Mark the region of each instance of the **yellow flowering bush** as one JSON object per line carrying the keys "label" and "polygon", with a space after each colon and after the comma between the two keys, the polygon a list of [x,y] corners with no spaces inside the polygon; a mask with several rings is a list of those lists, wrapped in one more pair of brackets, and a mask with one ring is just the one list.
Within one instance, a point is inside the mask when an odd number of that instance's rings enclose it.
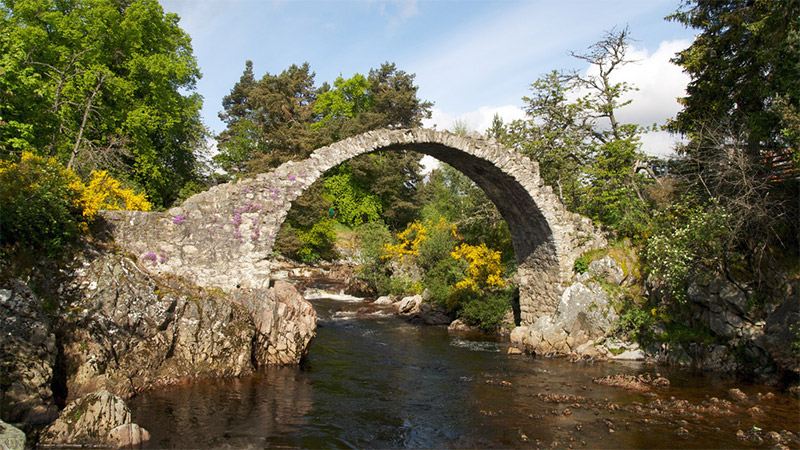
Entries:
{"label": "yellow flowering bush", "polygon": [[147,201],[145,194],[138,194],[134,191],[130,189],[122,188],[119,181],[108,175],[107,171],[93,171],[88,185],[83,188],[80,203],[83,209],[83,214],[87,219],[91,221],[99,210],[132,210],[149,211],[152,207],[151,203]]}
{"label": "yellow flowering bush", "polygon": [[486,288],[503,288],[507,284],[503,277],[503,265],[501,261],[501,252],[490,249],[483,243],[477,246],[466,244],[462,244],[453,251],[451,255],[454,259],[458,260],[463,258],[468,262],[469,266],[465,274],[465,278],[454,286],[454,291],[463,291],[470,290],[476,292],[482,291]]}
{"label": "yellow flowering bush", "polygon": [[399,242],[396,244],[385,244],[383,248],[384,252],[382,258],[387,259],[398,259],[403,262],[407,257],[416,256],[420,255],[420,250],[424,243],[429,237],[430,231],[446,231],[455,238],[458,238],[456,225],[449,224],[443,217],[436,223],[428,221],[424,224],[417,220],[407,225],[406,229],[397,235]]}
{"label": "yellow flowering bush", "polygon": [[98,209],[134,209],[149,210],[151,206],[144,196],[120,187],[119,182],[108,176],[106,172],[93,172],[89,187],[85,185],[75,173],[66,168],[55,159],[37,156],[25,151],[18,162],[0,160],[0,246],[7,248],[19,245],[29,249],[42,250],[53,257],[70,241],[87,230]]}

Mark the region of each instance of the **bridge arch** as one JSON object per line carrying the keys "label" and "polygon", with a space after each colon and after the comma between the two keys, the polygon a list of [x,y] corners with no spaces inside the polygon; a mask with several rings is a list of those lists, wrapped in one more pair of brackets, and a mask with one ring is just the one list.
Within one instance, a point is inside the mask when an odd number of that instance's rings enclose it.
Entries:
{"label": "bridge arch", "polygon": [[410,150],[429,155],[456,168],[474,181],[497,207],[509,226],[518,265],[522,325],[529,325],[542,315],[554,312],[567,281],[571,278],[573,261],[585,250],[602,246],[605,242],[588,219],[568,212],[553,193],[541,180],[537,163],[489,139],[474,135],[458,135],[447,132],[418,128],[416,129],[371,131],[316,150],[304,161],[289,161],[271,172],[238,182],[220,185],[190,198],[182,206],[158,215],[142,213],[116,215],[117,234],[152,261],[155,270],[177,274],[203,285],[224,288],[263,288],[269,284],[270,260],[275,238],[295,199],[326,171],[350,159],[373,152]]}

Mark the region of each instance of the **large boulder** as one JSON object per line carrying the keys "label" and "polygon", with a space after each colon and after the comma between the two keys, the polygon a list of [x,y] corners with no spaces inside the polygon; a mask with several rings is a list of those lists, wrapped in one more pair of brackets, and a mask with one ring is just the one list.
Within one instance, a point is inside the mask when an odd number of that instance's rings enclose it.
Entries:
{"label": "large boulder", "polygon": [[515,329],[511,335],[511,342],[518,344],[522,344],[528,352],[543,355],[560,355],[569,354],[590,341],[602,340],[612,329],[614,322],[618,316],[608,296],[599,283],[593,282],[575,282],[565,290],[554,315],[540,317],[532,325]]}
{"label": "large boulder", "polygon": [[21,281],[12,279],[6,283],[0,291],[0,418],[10,422],[39,423],[47,423],[55,419],[59,411],[53,397],[52,386],[57,353],[56,341],[50,320],[45,313],[41,300]]}
{"label": "large boulder", "polygon": [[298,364],[315,334],[317,318],[315,308],[288,282],[279,280],[267,291],[243,291],[236,293],[235,297],[250,308],[257,332],[255,337],[253,355],[259,365],[274,364]]}
{"label": "large boulder", "polygon": [[762,346],[771,356],[781,371],[793,372],[796,376],[800,375],[800,352],[797,348],[800,331],[800,294],[795,294],[787,297],[767,318],[762,342]]}
{"label": "large boulder", "polygon": [[107,446],[118,447],[139,445],[149,440],[150,436],[148,432],[135,424],[131,423],[131,412],[123,400],[107,391],[99,391],[87,395],[71,403],[62,411],[57,420],[46,428],[40,437],[40,443],[46,445],[91,446]]}
{"label": "large boulder", "polygon": [[422,295],[406,296],[393,304],[396,307],[399,314],[404,314],[408,315],[418,313],[423,302],[423,298]]}

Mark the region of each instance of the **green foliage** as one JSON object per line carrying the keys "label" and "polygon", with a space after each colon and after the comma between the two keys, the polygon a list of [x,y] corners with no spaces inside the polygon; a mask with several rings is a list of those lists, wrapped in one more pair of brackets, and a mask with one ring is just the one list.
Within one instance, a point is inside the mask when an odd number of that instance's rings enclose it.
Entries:
{"label": "green foliage", "polygon": [[422,285],[428,290],[432,303],[448,310],[452,311],[457,309],[458,302],[452,302],[453,292],[453,286],[463,279],[464,273],[468,268],[467,262],[448,257],[437,260],[423,275]]}
{"label": "green foliage", "polygon": [[298,230],[287,223],[281,230],[279,237],[276,241],[275,248],[282,254],[293,259],[307,263],[312,263],[322,259],[331,260],[337,256],[334,246],[336,239],[336,233],[334,228],[335,222],[330,219],[322,219],[315,223],[307,230]]}
{"label": "green foliage", "polygon": [[621,305],[619,313],[619,318],[615,324],[617,331],[641,343],[645,343],[650,337],[650,329],[655,321],[654,310],[648,309],[646,305],[638,305],[630,299],[626,299]]}
{"label": "green foliage", "polygon": [[703,325],[689,326],[679,321],[673,321],[666,324],[666,329],[662,334],[658,336],[658,339],[663,342],[680,344],[686,346],[695,343],[709,345],[722,343],[721,339],[717,337],[709,327]]}
{"label": "green foliage", "polygon": [[[705,131],[719,124],[728,123],[734,135],[746,136],[748,151],[757,156],[764,152],[789,146],[784,131],[786,123],[782,121],[781,100],[796,109],[800,103],[800,79],[797,75],[800,62],[800,5],[797,1],[747,0],[695,0],[682,3],[681,8],[668,18],[698,30],[698,34],[691,46],[680,52],[674,61],[692,77],[687,87],[687,97],[682,100],[683,108],[669,127],[689,135],[693,141],[707,139]],[[683,149],[690,153],[709,147],[692,143]]]}
{"label": "green foliage", "polygon": [[92,172],[90,181],[86,186],[72,170],[64,168],[55,158],[43,158],[24,151],[18,163],[0,160],[0,249],[7,250],[17,246],[24,252],[43,252],[51,257],[58,255],[67,244],[86,231],[100,209],[114,210],[123,209],[149,210],[152,206],[143,195],[122,187],[120,182],[109,176],[106,171]]}
{"label": "green foliage", "polygon": [[323,199],[322,193],[323,189],[322,181],[320,179],[305,190],[303,194],[294,201],[294,206],[289,212],[275,243],[275,249],[282,254],[291,258],[304,261],[315,261],[319,259],[332,259],[336,257],[335,246],[336,239],[335,222],[329,218],[328,212],[331,205]]}
{"label": "green foliage", "polygon": [[582,274],[587,272],[589,267],[589,263],[588,259],[586,255],[582,255],[582,256],[576,259],[573,266],[573,270],[577,273]]}
{"label": "green foliage", "polygon": [[649,218],[649,209],[642,192],[651,181],[640,173],[642,169],[649,170],[650,162],[640,150],[640,136],[643,131],[637,125],[620,123],[616,118],[617,110],[631,102],[624,97],[634,88],[626,83],[612,81],[616,76],[615,70],[630,62],[626,57],[630,39],[628,30],[608,32],[603,39],[591,46],[586,54],[572,54],[577,58],[590,64],[592,68],[583,76],[575,72],[555,71],[541,77],[531,85],[531,97],[524,97],[527,118],[515,121],[505,127],[498,119],[492,125],[491,134],[505,144],[538,162],[543,180],[551,186],[568,209],[588,216],[620,237],[641,238]]}
{"label": "green foliage", "polygon": [[615,232],[618,237],[627,237],[639,240],[649,221],[649,209],[640,192],[651,182],[645,177],[634,171],[637,163],[646,159],[639,149],[638,139],[630,138],[610,141],[603,145],[595,155],[594,162],[586,171],[588,182],[581,191],[583,195],[582,205],[580,211]]}
{"label": "green foliage", "polygon": [[378,196],[370,193],[364,185],[354,178],[352,167],[345,163],[333,169],[324,179],[325,199],[333,205],[336,211],[336,219],[343,224],[354,227],[364,223],[380,220],[382,205]]}
{"label": "green foliage", "polygon": [[[683,108],[668,127],[685,135],[689,143],[678,150],[686,157],[676,165],[688,192],[697,198],[717,201],[730,214],[732,235],[728,259],[744,259],[754,280],[769,279],[781,257],[788,254],[797,257],[800,246],[800,204],[797,200],[800,154],[797,150],[800,133],[800,79],[797,75],[800,64],[800,1],[686,0],[670,18],[698,31],[696,40],[673,60],[692,78],[687,87],[687,97],[681,99]],[[782,165],[772,165],[773,158],[786,160]]]}
{"label": "green foliage", "polygon": [[313,106],[316,99],[316,90],[314,86],[314,75],[307,62],[300,66],[292,65],[278,75],[267,73],[256,82],[252,69],[252,62],[248,60],[242,76],[222,102],[224,110],[220,115],[227,128],[217,136],[219,153],[215,158],[225,169],[238,172],[262,173],[289,160],[302,160],[322,143],[310,129],[314,119]]}
{"label": "green foliage", "polygon": [[81,224],[83,217],[80,182],[75,174],[67,170],[54,158],[41,158],[25,153],[19,163],[9,163],[0,160],[0,244],[5,247],[18,244],[26,248],[44,252],[53,257],[81,233]]}
{"label": "green foliage", "polygon": [[346,118],[352,119],[362,113],[369,112],[375,105],[375,97],[371,90],[372,86],[369,80],[361,74],[356,74],[348,80],[338,77],[334,83],[334,90],[325,90],[326,86],[321,90],[313,109],[314,113],[323,117],[313,125],[314,130],[324,126],[332,120]]}
{"label": "green foliage", "polygon": [[515,295],[514,289],[502,289],[504,290],[490,291],[486,292],[479,296],[472,296],[458,301],[461,306],[458,315],[468,323],[479,327],[485,331],[490,332],[497,330],[502,323],[504,317],[511,308],[513,299]]}
{"label": "green foliage", "polygon": [[170,205],[185,182],[196,178],[194,149],[202,140],[204,132],[199,116],[202,100],[193,90],[200,75],[188,36],[179,28],[177,15],[165,14],[157,2],[142,0],[119,2],[108,0],[3,0],[0,5],[3,32],[0,36],[0,155],[18,154],[23,150],[57,158],[61,163],[83,175],[93,170],[107,170],[119,177],[130,176],[130,181],[143,188],[151,200],[162,206]]}
{"label": "green foliage", "polygon": [[419,193],[420,202],[424,205],[420,213],[424,220],[436,221],[442,218],[458,226],[459,234],[464,242],[474,245],[485,243],[491,248],[501,252],[503,264],[510,268],[515,265],[513,245],[508,227],[496,207],[479,187],[466,176],[447,164],[441,164],[439,168],[433,170]]}
{"label": "green foliage", "polygon": [[381,287],[385,287],[390,275],[388,267],[388,261],[382,257],[384,253],[383,246],[392,241],[392,233],[384,223],[380,221],[375,221],[362,224],[356,231],[360,243],[359,264],[358,273],[360,277],[368,282],[371,287],[380,291],[387,292]]}
{"label": "green foliage", "polygon": [[730,214],[714,201],[705,204],[693,205],[685,203],[678,203],[657,215],[653,233],[647,243],[645,255],[651,274],[665,282],[668,293],[678,302],[684,302],[686,298],[686,290],[690,275],[701,272],[712,272],[721,273],[725,270],[722,266],[736,263],[730,259],[736,255],[729,247],[730,231],[727,226],[730,222]]}
{"label": "green foliage", "polygon": [[796,355],[800,355],[800,324],[792,324],[788,327],[793,336],[791,343],[792,354]]}

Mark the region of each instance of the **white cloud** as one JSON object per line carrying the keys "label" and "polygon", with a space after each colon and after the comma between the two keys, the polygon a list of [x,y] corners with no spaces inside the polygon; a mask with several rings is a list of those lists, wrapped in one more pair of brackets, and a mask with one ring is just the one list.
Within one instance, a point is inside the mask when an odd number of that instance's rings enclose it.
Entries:
{"label": "white cloud", "polygon": [[495,107],[483,106],[476,110],[456,116],[436,108],[432,108],[432,118],[423,120],[423,126],[427,128],[435,128],[439,130],[448,130],[452,131],[456,122],[465,124],[470,131],[476,131],[483,134],[490,127],[495,114],[496,114],[507,124],[514,120],[520,119],[525,117],[525,113],[519,107],[512,105],[504,105],[506,106]]}
{"label": "white cloud", "polygon": [[[621,108],[616,115],[619,122],[638,124],[644,126],[663,125],[682,109],[677,99],[686,95],[686,87],[690,79],[678,66],[670,62],[677,52],[686,48],[692,43],[688,40],[662,41],[657,50],[650,55],[649,50],[632,47],[628,49],[627,57],[635,62],[618,67],[612,74],[612,82],[624,81],[637,89],[628,93],[623,100],[631,99],[631,103]],[[672,152],[679,139],[666,132],[651,132],[642,137],[642,149],[647,154],[663,156]],[[596,68],[591,67],[584,71],[584,76],[596,73]]]}
{"label": "white cloud", "polygon": [[[432,108],[432,118],[423,120],[423,126],[427,128],[434,128],[438,130],[446,130],[453,131],[454,125],[458,122],[465,124],[470,131],[477,131],[483,135],[490,126],[496,113],[507,124],[514,120],[520,119],[525,117],[525,113],[519,107],[511,105],[495,107],[482,106],[477,110],[456,116],[436,108]],[[440,164],[435,158],[426,155],[422,158],[423,174],[427,174]]]}
{"label": "white cloud", "polygon": [[663,158],[675,154],[674,150],[677,144],[685,141],[677,136],[673,135],[666,131],[644,133],[641,137],[642,149],[646,154]]}
{"label": "white cloud", "polygon": [[670,62],[677,52],[688,47],[692,42],[685,40],[662,42],[657,51],[650,55],[646,49],[632,49],[629,56],[637,62],[620,67],[616,79],[626,81],[639,89],[631,94],[632,103],[619,111],[619,119],[626,122],[645,125],[654,123],[663,124],[669,118],[674,117],[681,107],[676,99],[686,96],[686,87],[690,79],[688,75],[684,73],[680,67]]}

